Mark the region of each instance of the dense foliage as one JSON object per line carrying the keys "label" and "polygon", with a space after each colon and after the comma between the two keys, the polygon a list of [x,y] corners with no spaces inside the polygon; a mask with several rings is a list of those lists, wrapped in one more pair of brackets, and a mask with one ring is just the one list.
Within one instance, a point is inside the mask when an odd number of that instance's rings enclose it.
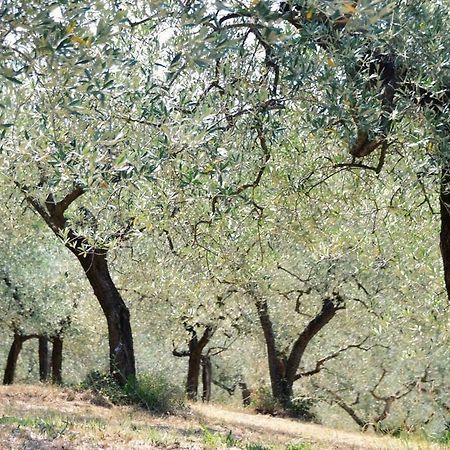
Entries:
{"label": "dense foliage", "polygon": [[[338,409],[361,428],[424,430],[437,437],[448,426],[450,255],[450,166],[448,162],[449,64],[449,2],[373,1],[113,1],[6,1],[0,7],[0,125],[1,181],[0,328],[4,340],[31,335],[64,338],[66,379],[77,382],[93,369],[104,370],[108,362],[113,379],[125,390],[137,375],[157,370],[178,383],[186,383],[187,396],[196,400],[202,374],[205,400],[209,399],[211,383],[216,397],[270,387],[274,402],[285,408],[308,405],[302,414],[329,422]],[[0,355],[10,361],[14,352],[4,344]]]}

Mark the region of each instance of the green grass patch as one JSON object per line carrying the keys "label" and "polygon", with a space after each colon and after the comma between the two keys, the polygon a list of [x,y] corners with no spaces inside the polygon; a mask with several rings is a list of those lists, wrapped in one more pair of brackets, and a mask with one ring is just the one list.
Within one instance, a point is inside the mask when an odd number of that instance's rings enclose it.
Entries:
{"label": "green grass patch", "polygon": [[48,439],[53,440],[58,438],[64,435],[64,434],[72,424],[72,423],[66,420],[47,420],[40,418],[21,418],[13,416],[5,416],[0,418],[0,425],[13,425],[18,427],[31,428],[38,430],[41,434],[45,435]]}

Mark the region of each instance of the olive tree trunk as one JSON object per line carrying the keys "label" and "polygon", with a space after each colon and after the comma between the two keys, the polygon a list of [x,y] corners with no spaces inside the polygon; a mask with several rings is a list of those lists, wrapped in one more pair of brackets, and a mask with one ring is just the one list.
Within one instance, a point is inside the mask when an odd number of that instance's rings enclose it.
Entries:
{"label": "olive tree trunk", "polygon": [[18,358],[22,349],[23,343],[28,340],[34,338],[39,338],[42,336],[31,334],[33,335],[23,335],[15,331],[12,344],[9,351],[5,368],[3,382],[4,385],[12,384],[14,381]]}
{"label": "olive tree trunk", "polygon": [[63,199],[57,202],[52,194],[48,195],[44,205],[28,193],[27,188],[21,187],[28,201],[44,220],[52,231],[61,239],[63,239],[65,246],[77,257],[83,268],[86,276],[102,309],[107,322],[108,332],[110,371],[118,383],[122,385],[130,378],[135,377],[135,364],[133,343],[129,312],[110,275],[107,258],[107,250],[93,247],[84,236],[77,234],[69,225],[66,220],[65,213],[69,206],[85,192],[81,186],[74,186],[73,190],[66,195]]}
{"label": "olive tree trunk", "polygon": [[24,341],[22,336],[16,333],[15,332],[13,341],[8,354],[7,361],[4,373],[3,382],[4,385],[8,385],[14,383],[15,372],[19,355]]}
{"label": "olive tree trunk", "polygon": [[107,251],[94,250],[86,255],[79,252],[74,252],[79,260],[92,287],[95,295],[100,304],[107,322],[108,331],[110,371],[118,383],[122,385],[126,383],[127,379],[131,378],[135,376],[135,362],[133,342],[129,311],[110,276],[107,259]]}
{"label": "olive tree trunk", "polygon": [[186,385],[186,392],[189,399],[195,401],[198,397],[198,390],[199,380],[202,358],[202,352],[212,337],[213,333],[213,327],[207,326],[201,338],[199,340],[196,333],[194,333],[189,343],[189,357],[187,378]]}
{"label": "olive tree trunk", "polygon": [[39,378],[41,382],[45,382],[48,380],[50,364],[49,360],[48,341],[47,336],[39,336],[38,341],[38,346],[39,368]]}
{"label": "olive tree trunk", "polygon": [[59,335],[53,338],[52,357],[51,356],[52,367],[52,384],[62,384],[62,360],[63,340]]}
{"label": "olive tree trunk", "polygon": [[281,405],[286,406],[290,403],[293,395],[293,385],[296,380],[300,378],[298,371],[304,354],[310,342],[319,331],[329,323],[339,309],[343,309],[342,302],[338,295],[333,299],[328,298],[323,300],[321,309],[311,321],[305,327],[293,344],[289,356],[286,355],[278,350],[276,337],[266,300],[258,300],[255,302],[266,345],[271,387],[273,396]]}
{"label": "olive tree trunk", "polygon": [[209,357],[202,354],[204,349],[211,339],[214,333],[214,329],[211,325],[206,327],[201,338],[199,340],[196,330],[191,326],[187,326],[186,329],[191,333],[191,337],[189,341],[189,346],[188,350],[180,351],[174,348],[172,352],[174,356],[181,357],[188,357],[188,367],[186,383],[186,395],[191,400],[196,401],[198,396],[199,378],[202,366],[203,365],[203,371],[202,375],[203,383],[203,387],[205,390],[205,386],[209,385],[209,394],[204,391],[202,399],[206,395],[210,395],[211,387],[211,367],[208,374],[208,367],[203,364],[206,357],[210,365]]}

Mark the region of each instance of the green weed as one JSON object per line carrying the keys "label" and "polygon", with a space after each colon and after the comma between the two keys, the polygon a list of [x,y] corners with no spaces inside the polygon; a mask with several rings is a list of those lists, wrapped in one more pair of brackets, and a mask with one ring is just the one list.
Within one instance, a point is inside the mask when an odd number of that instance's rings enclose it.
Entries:
{"label": "green weed", "polygon": [[45,435],[48,439],[53,440],[58,438],[62,436],[66,431],[71,424],[71,422],[64,420],[53,421],[51,420],[45,420],[41,418],[22,418],[11,416],[5,416],[0,418],[0,425],[15,425],[19,427],[23,427],[32,428],[39,430],[41,434]]}
{"label": "green weed", "polygon": [[312,450],[312,448],[309,444],[305,443],[300,443],[302,444],[291,444],[286,447],[286,450]]}
{"label": "green weed", "polygon": [[218,449],[216,448],[231,447],[236,447],[240,441],[238,439],[234,438],[230,430],[226,435],[218,433],[213,433],[205,426],[202,427],[203,435],[203,440],[204,444],[211,448]]}

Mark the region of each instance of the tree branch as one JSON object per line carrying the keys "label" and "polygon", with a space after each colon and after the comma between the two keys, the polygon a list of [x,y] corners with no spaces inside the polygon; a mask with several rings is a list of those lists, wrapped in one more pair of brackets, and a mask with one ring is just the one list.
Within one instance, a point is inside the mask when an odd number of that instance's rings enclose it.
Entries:
{"label": "tree branch", "polygon": [[173,356],[180,357],[186,357],[190,356],[190,351],[186,350],[181,350],[181,351],[176,348],[175,342],[173,342],[172,345],[173,345],[172,354]]}
{"label": "tree branch", "polygon": [[357,348],[365,351],[369,351],[374,346],[368,347],[363,347],[363,344],[370,338],[367,335],[360,343],[354,344],[350,344],[346,346],[341,348],[333,353],[325,357],[318,360],[314,368],[308,371],[297,374],[294,378],[295,381],[299,379],[304,377],[308,377],[318,373],[324,368],[324,364],[329,361],[337,357],[342,353],[348,350],[353,348]]}
{"label": "tree branch", "polygon": [[337,293],[333,293],[333,297],[324,299],[321,310],[317,314],[307,325],[303,331],[300,334],[294,343],[287,362],[286,378],[289,380],[295,381],[296,374],[301,360],[306,349],[310,342],[319,331],[328,324],[328,323],[335,315],[338,310],[345,308],[342,297]]}
{"label": "tree branch", "polygon": [[85,193],[85,189],[79,185],[75,185],[74,189],[70,192],[60,201],[55,204],[55,212],[58,214],[63,215],[70,205],[77,199],[82,195]]}
{"label": "tree branch", "polygon": [[[271,156],[266,140],[261,128],[258,126],[258,137],[263,153],[262,162],[257,174],[255,178],[252,182],[243,184],[239,186],[232,192],[227,196],[238,196],[244,191],[248,189],[258,187],[261,181],[263,175],[266,169]],[[213,215],[216,211],[216,206],[221,194],[217,194],[212,198],[211,205]],[[206,223],[210,224],[210,221],[201,221],[197,224]]]}
{"label": "tree branch", "polygon": [[127,19],[127,21],[131,28],[133,28],[144,24],[148,22],[154,18],[151,16],[139,20],[135,22],[134,22],[129,19]]}
{"label": "tree branch", "polygon": [[360,417],[352,406],[359,402],[359,397],[351,404],[349,404],[336,392],[326,387],[320,386],[313,382],[313,386],[317,389],[322,390],[326,392],[331,396],[333,400],[329,401],[329,403],[335,403],[345,411],[357,424],[362,430],[366,429],[368,425],[367,421]]}

